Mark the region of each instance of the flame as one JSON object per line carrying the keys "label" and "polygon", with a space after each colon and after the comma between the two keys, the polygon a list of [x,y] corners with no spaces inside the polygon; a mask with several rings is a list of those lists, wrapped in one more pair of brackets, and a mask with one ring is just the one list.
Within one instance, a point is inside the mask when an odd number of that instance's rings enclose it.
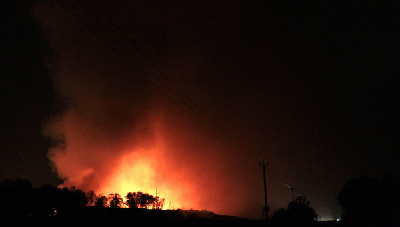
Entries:
{"label": "flame", "polygon": [[123,197],[129,192],[135,192],[139,191],[150,194],[154,196],[158,196],[165,199],[164,209],[172,209],[181,208],[184,206],[192,206],[196,204],[183,203],[183,194],[189,194],[189,182],[162,182],[158,179],[162,178],[160,171],[163,171],[163,167],[162,160],[165,160],[164,152],[159,145],[149,149],[142,148],[125,152],[125,155],[121,157],[118,167],[113,170],[107,182],[102,187],[97,190],[97,193],[109,194],[114,193],[118,193]]}
{"label": "flame", "polygon": [[[72,108],[56,121],[53,126],[63,131],[65,143],[50,150],[49,157],[53,164],[65,187],[75,186],[85,191],[93,191],[97,194],[107,195],[117,193],[124,199],[128,192],[135,192],[139,191],[166,199],[163,209],[186,209],[209,210],[217,213],[234,214],[241,211],[239,207],[234,205],[247,200],[247,195],[240,189],[237,181],[239,174],[245,174],[238,171],[228,171],[233,159],[233,155],[224,155],[220,148],[211,145],[202,134],[190,129],[191,125],[166,120],[158,112],[147,120],[142,120],[132,126],[116,127],[111,123],[105,124],[93,114],[85,115],[86,112],[76,108]],[[238,200],[231,200],[227,198],[238,198]]]}
{"label": "flame", "polygon": [[176,160],[179,160],[179,153],[171,155],[170,149],[166,144],[160,121],[153,119],[153,123],[149,123],[153,136],[139,139],[135,130],[119,141],[111,144],[106,140],[95,140],[96,133],[89,124],[82,124],[82,116],[73,110],[63,116],[63,129],[66,136],[67,147],[55,147],[49,153],[49,157],[55,165],[58,175],[66,180],[61,186],[76,186],[88,191],[92,190],[97,194],[107,195],[117,193],[124,199],[128,192],[143,192],[165,199],[163,209],[194,208],[199,208],[197,198],[193,198],[195,190],[191,181],[184,171],[177,166]]}

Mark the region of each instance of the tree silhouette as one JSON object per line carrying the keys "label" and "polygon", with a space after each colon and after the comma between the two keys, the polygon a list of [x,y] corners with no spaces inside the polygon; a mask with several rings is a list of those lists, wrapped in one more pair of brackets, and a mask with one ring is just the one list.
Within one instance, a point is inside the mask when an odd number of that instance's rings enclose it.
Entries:
{"label": "tree silhouette", "polygon": [[125,204],[130,208],[138,208],[137,194],[134,192],[130,192],[125,196],[126,200]]}
{"label": "tree silhouette", "polygon": [[130,208],[142,208],[147,209],[151,207],[153,209],[162,209],[165,201],[165,199],[157,197],[154,197],[154,196],[147,193],[139,192],[129,192],[125,198],[126,198],[126,200],[125,204]]}
{"label": "tree silhouette", "polygon": [[101,194],[97,196],[95,202],[94,206],[98,208],[105,208],[107,206],[108,198]]}
{"label": "tree silhouette", "polygon": [[155,207],[155,204],[156,200],[153,196],[148,194],[148,193],[137,192],[137,199],[138,203],[141,208],[148,209],[149,207],[150,206]]}
{"label": "tree silhouette", "polygon": [[87,204],[88,200],[85,192],[72,186],[70,189],[69,189],[65,187],[61,189],[58,189],[59,198],[60,204],[59,202],[59,207],[57,207],[57,213],[61,215],[66,214],[71,214],[80,212]]}
{"label": "tree silhouette", "polygon": [[313,208],[309,206],[310,202],[305,198],[307,197],[299,196],[298,196],[296,200],[289,203],[288,206],[288,210],[294,220],[301,222],[306,222],[311,221],[317,218],[317,214]]}
{"label": "tree silhouette", "polygon": [[112,208],[120,208],[120,207],[123,203],[123,198],[122,200],[121,196],[117,193],[113,194],[109,194],[109,200],[110,202],[109,207]]}
{"label": "tree silhouette", "polygon": [[338,196],[338,202],[343,208],[342,221],[347,222],[352,224],[373,225],[395,226],[400,223],[399,213],[400,215],[400,197],[399,193],[400,189],[400,181],[395,177],[386,175],[381,178],[382,179],[365,176],[348,180]]}
{"label": "tree silhouette", "polygon": [[295,201],[290,202],[287,209],[282,208],[276,211],[273,216],[272,219],[274,222],[284,224],[306,224],[311,222],[317,218],[317,214],[313,208],[309,206],[310,202],[305,198],[307,197],[299,196],[298,196]]}
{"label": "tree silhouette", "polygon": [[95,191],[90,190],[92,191],[90,191],[86,193],[86,197],[88,201],[87,206],[94,206],[96,202],[97,197],[95,193],[93,192]]}

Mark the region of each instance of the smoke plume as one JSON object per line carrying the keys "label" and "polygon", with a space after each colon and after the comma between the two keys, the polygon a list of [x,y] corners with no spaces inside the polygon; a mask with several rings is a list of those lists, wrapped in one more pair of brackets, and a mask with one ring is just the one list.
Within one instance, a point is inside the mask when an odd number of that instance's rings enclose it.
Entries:
{"label": "smoke plume", "polygon": [[[153,75],[147,70],[125,50],[118,49],[125,57],[119,56],[59,6],[46,2],[39,6],[40,17],[45,27],[50,28],[48,36],[51,44],[59,54],[56,67],[52,69],[54,85],[67,107],[61,115],[52,117],[43,131],[56,142],[47,154],[54,170],[63,181],[63,186],[75,186],[87,191],[92,190],[96,193],[119,193],[124,197],[127,192],[140,191],[151,194],[160,193],[160,197],[165,199],[164,209],[190,209],[209,210],[216,213],[247,216],[261,213],[254,210],[262,207],[261,192],[255,185],[261,186],[259,175],[254,176],[254,169],[260,172],[253,159],[249,162],[211,133],[202,125],[193,120],[194,112],[191,118],[172,101],[161,92],[144,78],[148,77],[152,81],[156,81]],[[204,67],[208,61],[200,53],[202,47],[170,38],[168,33],[153,37],[151,43],[164,48],[163,51],[143,42],[147,38],[135,33],[131,35],[143,44],[154,62],[182,88],[186,93],[190,91],[199,106],[208,108],[207,113],[223,113],[217,102],[212,102],[216,95],[201,78],[205,71]],[[100,34],[111,40],[98,26],[88,23]],[[56,8],[62,12],[56,16],[53,12]],[[84,12],[76,11],[80,16],[84,16]],[[133,63],[135,67],[129,67],[128,62]],[[176,32],[181,32],[179,26]]]}

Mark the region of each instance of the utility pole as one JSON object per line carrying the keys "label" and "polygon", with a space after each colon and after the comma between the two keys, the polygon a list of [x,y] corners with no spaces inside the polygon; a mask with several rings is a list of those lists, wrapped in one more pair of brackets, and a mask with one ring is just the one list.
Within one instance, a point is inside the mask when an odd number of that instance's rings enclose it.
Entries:
{"label": "utility pole", "polygon": [[263,168],[263,177],[264,187],[265,203],[263,210],[265,217],[265,219],[268,219],[268,213],[269,209],[267,201],[267,193],[266,176],[266,172],[265,174],[266,166],[270,165],[269,164],[269,162],[265,162],[264,160],[259,162],[259,166],[262,166]]}

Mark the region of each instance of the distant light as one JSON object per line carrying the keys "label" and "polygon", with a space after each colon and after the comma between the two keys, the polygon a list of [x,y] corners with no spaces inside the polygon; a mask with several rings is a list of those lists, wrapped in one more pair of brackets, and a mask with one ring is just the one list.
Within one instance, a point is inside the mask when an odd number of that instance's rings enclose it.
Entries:
{"label": "distant light", "polygon": [[337,222],[340,221],[340,218],[337,218],[336,220]]}

